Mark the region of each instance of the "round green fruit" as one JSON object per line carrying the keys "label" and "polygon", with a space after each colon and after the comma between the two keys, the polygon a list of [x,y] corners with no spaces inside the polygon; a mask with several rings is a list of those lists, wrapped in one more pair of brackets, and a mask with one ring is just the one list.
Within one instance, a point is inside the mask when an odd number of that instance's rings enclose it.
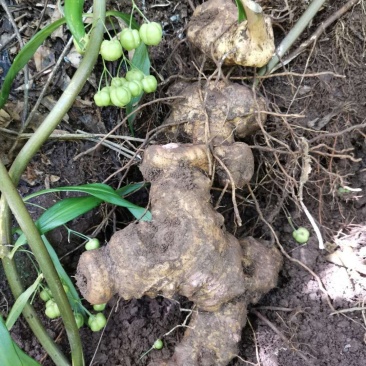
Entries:
{"label": "round green fruit", "polygon": [[95,316],[93,315],[89,317],[88,321],[88,325],[93,332],[97,332],[101,330],[106,324],[107,322],[105,317],[103,313],[97,313]]}
{"label": "round green fruit", "polygon": [[104,40],[101,45],[100,52],[100,53],[104,60],[109,61],[115,61],[119,59],[122,56],[123,52],[122,47],[119,41],[115,39],[116,40]]}
{"label": "round green fruit", "polygon": [[126,29],[123,29],[120,35],[120,40],[122,47],[128,51],[135,49],[138,47],[141,41],[139,33],[139,31],[135,29],[133,30],[129,28],[124,28]]}
{"label": "round green fruit", "polygon": [[76,324],[79,330],[84,324],[84,317],[79,313],[75,313],[74,315]]}
{"label": "round green fruit", "polygon": [[136,97],[142,94],[143,90],[142,82],[138,80],[133,80],[128,82],[124,85],[130,90],[132,96],[135,97]]}
{"label": "round green fruit", "polygon": [[309,231],[305,228],[303,227],[299,227],[298,229],[293,231],[292,235],[296,242],[303,244],[307,242],[310,236],[310,235]]}
{"label": "round green fruit", "polygon": [[47,301],[46,306],[45,313],[48,318],[53,319],[60,317],[61,314],[57,304],[53,299],[51,299]]}
{"label": "round green fruit", "polygon": [[93,305],[93,309],[96,311],[104,311],[104,310],[106,306],[106,304],[104,303],[102,304],[97,304]]}
{"label": "round green fruit", "polygon": [[157,87],[157,82],[156,78],[152,75],[148,75],[141,81],[142,83],[143,90],[147,93],[151,93],[156,91]]}
{"label": "round green fruit", "polygon": [[91,238],[85,245],[85,249],[87,250],[91,250],[98,249],[100,247],[100,243],[99,239],[95,238]]}
{"label": "round green fruit", "polygon": [[111,91],[110,95],[111,101],[115,106],[122,107],[126,106],[131,100],[131,92],[126,87],[122,86],[122,87],[113,88]]}
{"label": "round green fruit", "polygon": [[139,81],[143,80],[145,76],[143,72],[137,69],[132,69],[126,73],[126,77],[127,81],[132,81],[136,80]]}
{"label": "round green fruit", "polygon": [[161,350],[163,347],[163,341],[160,339],[158,339],[154,342],[153,347],[153,348],[157,350]]}
{"label": "round green fruit", "polygon": [[112,78],[111,82],[111,86],[117,87],[122,86],[127,82],[125,78],[121,77],[114,77],[116,78]]}
{"label": "round green fruit", "polygon": [[99,91],[94,95],[94,99],[95,103],[98,107],[102,107],[110,105],[110,95],[108,91],[103,89]]}
{"label": "round green fruit", "polygon": [[51,290],[47,287],[45,287],[40,293],[40,298],[45,302],[46,302],[51,299],[53,298]]}
{"label": "round green fruit", "polygon": [[140,37],[143,43],[147,45],[157,45],[161,42],[162,36],[162,28],[160,24],[155,22],[149,22],[151,23],[146,23],[142,24],[139,31]]}

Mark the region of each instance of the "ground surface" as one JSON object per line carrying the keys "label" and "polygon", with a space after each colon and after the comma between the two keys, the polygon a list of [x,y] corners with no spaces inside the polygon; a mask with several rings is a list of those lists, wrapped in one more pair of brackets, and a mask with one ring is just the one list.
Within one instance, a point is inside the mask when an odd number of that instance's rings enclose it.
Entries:
{"label": "ground surface", "polygon": [[[366,324],[361,310],[366,296],[366,270],[363,261],[366,256],[366,131],[365,127],[366,97],[364,86],[366,82],[366,3],[360,1],[329,26],[316,42],[270,78],[261,80],[259,90],[267,98],[271,112],[264,130],[246,141],[252,146],[256,159],[257,172],[251,183],[259,207],[247,191],[239,192],[238,204],[245,224],[240,228],[235,227],[230,194],[225,196],[220,209],[225,217],[228,229],[238,236],[249,235],[275,241],[274,232],[290,258],[285,260],[278,287],[265,296],[249,313],[250,324],[243,331],[239,355],[229,365],[293,366],[312,365],[362,366],[366,358],[365,334]],[[165,346],[161,352],[154,351],[138,362],[142,353],[150,348],[154,341],[184,321],[191,304],[179,297],[173,301],[162,298],[125,301],[117,298],[108,304],[109,321],[104,333],[92,333],[85,327],[81,332],[87,362],[96,365],[144,365],[150,360],[171,355],[183,332],[179,327],[164,338]],[[96,143],[84,140],[61,141],[50,140],[30,164],[20,184],[20,193],[25,194],[44,188],[106,181],[114,187],[142,180],[136,162],[128,165],[129,160],[107,147],[101,147],[88,154],[78,156]],[[192,13],[192,6],[197,6],[200,0],[185,0],[178,2],[146,1],[146,16],[164,23],[165,41],[151,52],[152,64],[163,80],[155,97],[165,97],[168,88],[176,78],[198,78],[199,61],[185,39],[185,28]],[[101,74],[99,66],[59,129],[73,133],[80,130],[90,133],[105,133],[121,122],[123,113],[112,108],[97,110],[91,101],[95,83]],[[107,241],[116,228],[121,228],[133,219],[123,210],[114,211],[103,205],[100,209],[72,223],[71,228],[90,235],[95,229],[101,241]],[[56,61],[69,37],[66,32],[47,41],[36,62],[30,62],[29,70],[35,81],[29,95],[29,106],[33,106],[47,79],[47,67]],[[267,13],[272,15],[277,43],[284,37],[307,7],[307,1],[285,0],[260,0]],[[302,136],[308,141],[311,171],[303,191],[304,203],[316,221],[326,242],[326,251],[319,250],[317,238],[299,203],[299,184],[303,167],[304,148]],[[73,237],[69,243],[65,231],[56,231],[50,238],[69,273],[73,275],[81,249],[74,251],[80,242]],[[163,103],[145,108],[138,116],[135,125],[136,136],[143,139],[148,131],[160,125],[169,111],[169,106]],[[42,103],[28,133],[42,120],[74,70],[72,63],[64,62],[60,68],[47,94],[49,103]],[[15,16],[27,13],[17,24],[25,41],[36,30],[44,5],[34,6],[28,1],[18,1]],[[27,328],[25,322],[20,320],[12,333],[22,348],[45,365],[52,364]],[[21,113],[24,108],[22,86],[24,81],[21,75],[11,96],[13,120],[0,119],[0,127],[18,131]],[[348,1],[328,1],[292,49],[311,37],[315,29]],[[312,234],[307,246],[297,246],[291,235],[292,229],[287,220],[289,214],[296,225],[308,227]],[[19,49],[16,40],[11,40],[0,52],[1,67],[4,71]],[[67,352],[66,337],[59,321],[47,322],[49,332]],[[9,152],[12,142],[10,133],[0,132],[1,156],[8,164],[15,156]],[[0,44],[4,44],[14,32],[4,13],[0,12]],[[1,271],[1,311],[6,313],[13,300]],[[251,83],[252,71],[235,68],[230,75],[240,82]],[[31,283],[34,272],[25,258],[19,257],[24,282]],[[345,267],[328,262],[327,255],[336,250],[343,250]],[[148,202],[148,190],[143,190],[130,197],[133,202],[145,206]],[[54,12],[53,1],[48,1],[49,5],[41,23],[47,24]],[[47,207],[58,198],[51,195],[38,200],[37,204]],[[111,7],[124,10],[130,1],[111,2]],[[356,308],[349,312],[333,315],[329,303],[337,310]],[[124,123],[115,133],[122,136],[130,133]],[[321,291],[317,280],[308,269],[318,275],[328,294]],[[139,145],[136,141],[133,147],[120,139],[121,144],[133,150]],[[338,190],[346,186],[354,189],[345,193]],[[213,189],[213,202],[220,195]],[[307,269],[290,259],[295,259],[306,265]],[[42,313],[42,304],[36,303],[36,308]],[[270,230],[262,218],[270,224],[274,231]],[[40,212],[32,208],[35,217]],[[258,215],[258,206],[263,216]]]}

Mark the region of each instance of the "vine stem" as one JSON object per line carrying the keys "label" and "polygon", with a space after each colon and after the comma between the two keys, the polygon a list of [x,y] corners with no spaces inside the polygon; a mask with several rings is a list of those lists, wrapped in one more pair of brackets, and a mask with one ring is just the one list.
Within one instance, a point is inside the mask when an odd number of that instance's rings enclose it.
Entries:
{"label": "vine stem", "polygon": [[[8,174],[4,166],[0,164],[1,177],[0,182],[0,188],[3,192],[0,202],[0,255],[10,287],[15,298],[19,297],[24,290],[14,262],[7,257],[12,236],[11,229],[11,217],[9,207],[9,202],[18,220],[19,219],[29,243],[60,309],[65,326],[71,349],[72,365],[77,366],[83,366],[84,362],[80,337],[69,303],[64,304],[65,294],[52,262],[43,243],[34,231],[33,221],[29,221],[17,197],[16,187],[22,174],[30,161],[55,129],[72,105],[92,71],[97,59],[103,36],[106,7],[105,0],[93,0],[94,18],[92,34],[93,41],[89,43],[83,59],[78,69],[75,73],[69,85],[62,95],[57,103],[41,125],[20,151],[13,163]],[[47,334],[32,306],[28,303],[23,310],[23,314],[40,342],[57,366],[64,366],[70,364]]]}
{"label": "vine stem", "polygon": [[294,26],[287,35],[281,42],[276,49],[275,53],[272,58],[268,63],[268,64],[259,69],[257,75],[261,76],[269,74],[280,61],[281,59],[287,51],[298,38],[314,17],[325,2],[325,0],[313,0],[306,10],[299,19]]}

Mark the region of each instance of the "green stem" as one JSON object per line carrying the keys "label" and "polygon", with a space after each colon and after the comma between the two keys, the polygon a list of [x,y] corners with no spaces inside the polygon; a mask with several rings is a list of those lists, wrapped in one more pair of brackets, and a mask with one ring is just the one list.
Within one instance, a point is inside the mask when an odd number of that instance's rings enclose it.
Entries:
{"label": "green stem", "polygon": [[259,76],[270,74],[274,67],[278,64],[280,60],[292,45],[298,38],[314,17],[325,2],[325,0],[313,0],[306,10],[302,15],[294,26],[276,49],[275,54],[266,66],[262,67],[258,72]]}
{"label": "green stem", "polygon": [[[90,74],[98,57],[100,45],[103,38],[103,25],[105,18],[105,0],[94,0],[94,27],[92,33],[93,42],[89,42],[84,58],[69,85],[55,106],[38,129],[24,146],[12,164],[9,174],[15,186],[18,184],[21,175],[30,161],[60,122],[63,117],[70,108]],[[0,199],[0,233],[1,237],[0,250],[4,268],[11,289],[16,299],[24,291],[14,263],[6,257],[8,246],[11,242],[11,217],[5,192]],[[56,357],[57,346],[44,336],[43,328],[34,309],[28,304],[25,308],[23,313],[35,334],[57,365],[67,365],[68,363],[59,351]],[[80,338],[74,319],[68,313],[67,308],[58,303],[60,310],[64,308],[65,327],[70,341],[73,365],[80,366],[84,364]],[[57,302],[62,301],[62,294],[63,288],[55,281],[51,287],[52,277],[46,276],[54,271],[54,267],[47,262],[42,265],[48,268],[41,268],[51,288],[54,287],[55,292],[53,292]],[[29,222],[23,229],[26,236],[29,236],[29,243],[36,241],[38,245],[44,248],[44,244],[30,236],[28,230],[32,230]],[[38,248],[34,253],[39,260]],[[20,205],[16,205],[16,210],[20,209]],[[4,184],[1,179],[2,190]]]}
{"label": "green stem", "polygon": [[136,1],[132,0],[132,6],[133,6],[132,10],[136,9],[137,11],[145,21],[149,23],[150,22],[143,13],[138,7],[135,2]]}

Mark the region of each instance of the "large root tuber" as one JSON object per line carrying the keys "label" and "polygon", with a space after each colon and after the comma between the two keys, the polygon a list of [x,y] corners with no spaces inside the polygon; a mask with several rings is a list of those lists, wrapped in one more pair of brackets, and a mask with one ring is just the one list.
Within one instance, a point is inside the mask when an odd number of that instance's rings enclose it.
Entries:
{"label": "large root tuber", "polygon": [[244,66],[259,67],[266,65],[273,55],[275,50],[273,31],[270,18],[263,15],[261,7],[253,1],[249,0],[241,0],[245,10],[248,19],[238,24],[238,11],[232,0],[210,0],[197,7],[189,23],[187,36],[190,42],[199,48],[207,56],[216,60],[222,60],[224,64],[231,65],[235,64]]}
{"label": "large root tuber", "polygon": [[[266,122],[266,103],[263,97],[255,95],[251,89],[243,85],[219,82],[185,84],[181,82],[173,86],[173,94],[185,97],[173,103],[171,114],[164,123],[170,126],[166,131],[167,137],[174,141],[183,137],[195,144],[203,144],[212,147],[214,154],[222,160],[230,172],[236,187],[241,188],[250,180],[254,170],[254,159],[250,148],[243,142],[235,142],[235,138],[243,138],[255,132]],[[222,167],[218,165],[217,170],[219,180],[223,187],[227,183],[231,184],[230,178]]]}
{"label": "large root tuber", "polygon": [[78,266],[77,283],[84,297],[92,303],[104,303],[117,293],[125,299],[162,295],[169,298],[176,294],[182,295],[193,301],[198,309],[190,324],[194,328],[187,331],[182,342],[176,349],[173,358],[168,361],[161,361],[158,365],[226,365],[237,353],[237,345],[246,316],[246,306],[252,302],[256,302],[261,295],[275,285],[281,261],[278,251],[252,239],[240,242],[225,230],[223,217],[213,209],[210,203],[210,180],[207,176],[209,152],[206,145],[169,144],[164,146],[150,146],[146,151],[141,169],[146,180],[151,181],[151,209],[154,221],[131,224],[113,235],[108,245],[101,249],[86,252],[82,255]]}

